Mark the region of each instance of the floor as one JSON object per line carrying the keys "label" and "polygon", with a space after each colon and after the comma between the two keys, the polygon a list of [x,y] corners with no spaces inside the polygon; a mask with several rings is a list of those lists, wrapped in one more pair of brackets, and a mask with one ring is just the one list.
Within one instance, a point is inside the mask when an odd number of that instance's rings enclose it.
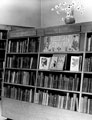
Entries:
{"label": "floor", "polygon": [[6,120],[6,118],[2,117],[1,114],[1,100],[0,103],[0,120]]}

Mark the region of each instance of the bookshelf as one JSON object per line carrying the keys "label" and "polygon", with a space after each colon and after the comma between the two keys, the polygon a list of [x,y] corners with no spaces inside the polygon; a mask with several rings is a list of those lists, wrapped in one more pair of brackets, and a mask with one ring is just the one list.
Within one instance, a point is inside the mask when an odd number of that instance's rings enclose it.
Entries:
{"label": "bookshelf", "polygon": [[5,57],[6,46],[7,36],[7,30],[0,30],[0,98],[1,100],[2,87],[3,75],[4,71]]}
{"label": "bookshelf", "polygon": [[24,119],[31,120],[29,119],[38,120],[63,120],[64,118],[67,120],[71,119],[72,120],[75,118],[75,120],[79,119],[83,120],[92,119],[92,108],[90,107],[92,103],[92,70],[91,65],[92,51],[90,47],[91,45],[92,27],[92,23],[80,23],[82,24],[65,25],[46,28],[36,29],[24,30],[14,31],[10,31],[8,37],[6,56],[5,65],[5,69],[3,85],[2,102],[2,115],[5,117],[16,120],[26,120]]}

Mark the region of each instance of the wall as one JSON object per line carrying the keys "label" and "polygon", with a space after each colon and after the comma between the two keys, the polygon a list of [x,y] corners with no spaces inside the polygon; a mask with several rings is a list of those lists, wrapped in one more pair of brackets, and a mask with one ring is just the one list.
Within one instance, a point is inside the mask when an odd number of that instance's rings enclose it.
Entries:
{"label": "wall", "polygon": [[[22,26],[39,27],[46,27],[50,26],[61,25],[65,23],[63,21],[62,23],[61,16],[59,16],[54,12],[51,11],[51,8],[56,4],[60,3],[62,1],[60,0],[0,0],[0,24],[17,25]],[[85,9],[83,16],[82,14],[81,16],[79,12],[75,12],[76,23],[83,22],[85,22],[92,21],[92,17],[91,12],[92,14],[92,9],[91,5],[92,1],[90,0],[75,0],[78,1],[82,1],[80,2],[84,5]],[[69,0],[67,2],[69,3],[73,0]],[[61,0],[64,1],[66,0]],[[41,3],[41,7],[40,5]]]}
{"label": "wall", "polygon": [[15,25],[24,26],[39,27],[41,26],[41,17],[39,16],[41,16],[40,12],[41,14],[40,10],[41,6],[40,8],[40,0],[0,0],[0,24]]}
{"label": "wall", "polygon": [[[67,0],[69,1],[65,0],[61,0],[63,1],[59,0],[41,0],[41,27],[47,27],[52,26],[66,24],[61,20],[61,16],[57,15],[56,13],[51,11],[51,8],[55,6],[53,5],[60,3],[60,2],[64,2],[67,1],[65,2],[69,3],[73,0]],[[75,13],[76,23],[85,22],[92,21],[92,14],[91,16],[92,10],[92,0],[74,0],[81,3],[82,3],[83,7],[84,5],[84,11],[82,16],[79,11],[75,11]]]}

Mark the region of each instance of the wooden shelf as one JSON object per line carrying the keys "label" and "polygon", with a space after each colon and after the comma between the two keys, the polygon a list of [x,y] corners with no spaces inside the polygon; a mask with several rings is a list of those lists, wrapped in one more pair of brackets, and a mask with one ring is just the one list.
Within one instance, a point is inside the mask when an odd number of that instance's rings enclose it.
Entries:
{"label": "wooden shelf", "polygon": [[44,53],[44,55],[47,54],[83,54],[85,52],[83,51],[63,51],[59,52],[38,52],[43,55]]}
{"label": "wooden shelf", "polygon": [[37,71],[37,69],[24,68],[10,68],[6,67],[7,70],[12,70],[25,71]]}
{"label": "wooden shelf", "polygon": [[[92,72],[89,72],[85,71],[85,62],[86,58],[88,58],[92,57],[91,52],[92,54],[92,51],[87,51],[88,44],[88,38],[92,35],[92,31],[90,32],[89,32],[91,28],[89,26],[89,31],[88,28],[85,24],[74,24],[72,25],[64,25],[38,29],[30,29],[24,30],[10,31],[8,36],[7,43],[7,52],[5,49],[5,61],[6,63],[3,72],[4,70],[4,79],[2,83],[3,90],[2,91],[2,115],[5,117],[16,120],[23,120],[27,119],[28,120],[32,119],[37,120],[61,120],[61,118],[67,119],[68,120],[68,118],[72,120],[75,118],[75,120],[81,119],[82,120],[91,120],[92,118],[92,112],[90,106],[91,106],[92,98],[92,93],[87,91],[86,87],[90,89],[89,91],[91,91],[92,77]],[[61,55],[64,54],[65,59],[62,63],[63,65],[62,69],[50,69],[51,60],[55,54]],[[39,67],[41,62],[40,63],[41,57],[48,58],[50,58],[49,64],[47,69],[42,69]],[[79,61],[79,63],[78,70],[71,70],[71,65],[72,57],[78,57]],[[59,36],[57,37],[59,38],[60,36],[60,45],[62,45],[62,47],[60,46],[54,49],[50,45],[57,43],[55,37]],[[50,39],[53,41],[45,50],[45,46],[46,48],[45,40],[49,41],[48,43],[50,43]],[[77,36],[77,38],[78,42],[73,43],[73,39]],[[35,65],[34,67],[26,68],[23,66],[31,66],[31,64]],[[66,46],[64,46],[65,41],[69,43],[71,42],[71,46],[70,44]],[[88,105],[88,100],[85,104],[85,99],[89,100],[90,102]],[[25,59],[22,57],[28,58],[28,61],[25,62]],[[60,51],[63,47],[63,45],[65,51]],[[85,29],[84,31],[85,25],[87,28],[87,32]],[[32,59],[36,63],[31,63]],[[24,84],[24,83],[23,79],[27,83],[29,84]],[[71,39],[67,40],[69,36]],[[75,113],[77,117],[73,116]],[[20,95],[19,99],[16,98]],[[48,61],[43,62],[46,64],[47,62]],[[72,39],[72,43],[71,41],[68,41]],[[87,77],[88,81],[84,79],[86,79]],[[67,39],[65,39],[66,37],[67,35]],[[72,45],[74,45],[73,47],[72,49]],[[43,51],[47,50],[47,52]],[[19,68],[16,66],[20,66]],[[19,83],[23,83],[23,84],[19,84]],[[91,62],[90,65],[88,66],[91,66]],[[48,51],[51,50],[51,52]],[[89,86],[86,85],[89,84]],[[54,50],[57,49],[56,51]],[[67,51],[70,50],[72,51]],[[30,51],[32,52],[27,52]],[[73,62],[76,63],[78,62]],[[34,68],[36,69],[31,69]]]}
{"label": "wooden shelf", "polygon": [[22,53],[10,52],[12,53],[7,53],[7,55],[19,55],[23,56],[24,55],[28,56],[29,54],[29,56],[32,55],[38,55],[38,53],[36,52],[30,52]]}
{"label": "wooden shelf", "polygon": [[35,88],[35,86],[31,85],[27,85],[14,83],[3,82],[3,84],[15,86],[24,87],[31,88]]}

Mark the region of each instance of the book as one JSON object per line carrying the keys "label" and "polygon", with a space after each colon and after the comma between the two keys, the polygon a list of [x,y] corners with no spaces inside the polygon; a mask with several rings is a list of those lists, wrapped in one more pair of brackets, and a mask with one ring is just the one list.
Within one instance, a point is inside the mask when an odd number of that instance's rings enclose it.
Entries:
{"label": "book", "polygon": [[87,46],[87,51],[88,51],[92,50],[89,48],[91,48],[91,44],[92,40],[90,36],[88,39]]}
{"label": "book", "polygon": [[51,60],[50,64],[49,69],[56,69],[57,60],[57,56],[53,55],[51,59]]}
{"label": "book", "polygon": [[10,82],[10,78],[11,72],[10,71],[6,71],[5,76],[5,82],[9,82],[8,83]]}
{"label": "book", "polygon": [[15,75],[16,75],[15,71],[11,73],[12,77],[11,79],[11,83],[14,83],[15,79]]}
{"label": "book", "polygon": [[0,39],[3,39],[3,32],[0,32]]}
{"label": "book", "polygon": [[88,57],[90,58],[85,58],[84,67],[84,71],[91,72],[92,72],[92,57]]}
{"label": "book", "polygon": [[79,105],[78,96],[75,101],[75,106],[76,104],[75,108],[76,106],[76,111],[79,111]]}
{"label": "book", "polygon": [[33,59],[33,57],[31,57],[30,60],[30,69],[32,67]]}
{"label": "book", "polygon": [[73,94],[73,101],[72,106],[72,110],[75,111],[76,103],[77,94]]}
{"label": "book", "polygon": [[80,67],[81,63],[80,62],[81,56],[71,56],[70,67],[70,71],[80,71]]}
{"label": "book", "polygon": [[66,77],[66,75],[64,75],[63,80],[63,89],[68,90],[69,88],[69,79],[70,78]]}
{"label": "book", "polygon": [[60,108],[63,109],[64,99],[65,96],[61,96],[61,102],[60,106],[61,104]]}
{"label": "book", "polygon": [[29,94],[29,102],[32,102],[32,89],[30,89]]}
{"label": "book", "polygon": [[71,75],[69,78],[68,90],[72,90],[73,88],[73,83],[74,79]]}
{"label": "book", "polygon": [[84,107],[84,97],[81,97],[80,102],[80,106],[79,111],[83,113]]}
{"label": "book", "polygon": [[48,87],[48,82],[49,78],[46,74],[44,77],[44,87]]}
{"label": "book", "polygon": [[34,103],[39,103],[39,92],[36,92],[34,96]]}
{"label": "book", "polygon": [[55,75],[49,74],[49,81],[48,86],[49,88],[53,88],[53,84],[54,78],[53,80],[54,76]]}
{"label": "book", "polygon": [[[83,82],[82,91],[84,92],[88,92],[88,84],[91,85],[88,83],[90,83],[88,78],[86,77],[84,77]],[[90,87],[91,86],[89,86],[89,87]]]}
{"label": "book", "polygon": [[49,69],[50,57],[40,57],[39,69],[49,70],[47,69]]}
{"label": "book", "polygon": [[46,93],[46,98],[45,105],[47,106],[48,105],[49,95],[47,90]]}
{"label": "book", "polygon": [[61,85],[62,81],[61,83],[62,79],[62,74],[60,74],[58,80],[58,89],[61,89]]}
{"label": "book", "polygon": [[73,79],[73,83],[72,90],[74,91],[78,91],[79,85],[79,76],[78,78],[77,74],[75,74]]}
{"label": "book", "polygon": [[59,95],[58,96],[57,107],[58,108],[60,108],[61,104],[61,97],[63,96]]}
{"label": "book", "polygon": [[7,50],[8,48],[7,52],[9,53],[10,52],[11,42],[10,40],[8,43],[8,47]]}
{"label": "book", "polygon": [[37,57],[34,57],[30,60],[32,60],[31,63],[32,61],[31,69],[36,69],[37,67]]}
{"label": "book", "polygon": [[58,70],[63,70],[64,66],[64,65],[66,54],[54,54],[51,59],[49,69],[52,69],[55,70],[53,69]]}
{"label": "book", "polygon": [[28,52],[37,52],[38,51],[39,41],[38,42],[37,38],[30,38],[28,42]]}
{"label": "book", "polygon": [[58,75],[56,75],[52,78],[54,78],[53,84],[53,88],[58,88],[58,78],[59,80]]}
{"label": "book", "polygon": [[37,78],[37,86],[40,86],[40,83],[41,75],[42,74],[38,73]]}
{"label": "book", "polygon": [[87,109],[88,105],[87,107],[88,103],[88,97],[86,96],[84,96],[84,108],[83,112],[86,113],[87,113]]}
{"label": "book", "polygon": [[66,96],[64,96],[63,107],[64,110],[66,106]]}
{"label": "book", "polygon": [[44,75],[42,71],[40,74],[40,87],[43,87],[44,83]]}
{"label": "book", "polygon": [[36,79],[36,75],[34,71],[33,73],[32,70],[29,74],[29,85],[30,85],[34,86],[35,84]]}
{"label": "book", "polygon": [[66,109],[68,109],[68,105],[69,97],[69,93],[67,93],[66,98],[65,110]]}
{"label": "book", "polygon": [[88,97],[88,102],[87,107],[88,105],[87,110],[88,115],[90,112],[90,99]]}
{"label": "book", "polygon": [[48,103],[48,107],[49,106],[53,107],[53,94],[51,93],[49,93]]}
{"label": "book", "polygon": [[90,109],[89,113],[92,114],[92,97],[90,100]]}
{"label": "book", "polygon": [[28,85],[29,83],[29,73],[25,71],[23,72],[22,83],[24,85]]}
{"label": "book", "polygon": [[42,101],[42,105],[45,105],[46,103],[46,94],[47,93],[43,92]]}

